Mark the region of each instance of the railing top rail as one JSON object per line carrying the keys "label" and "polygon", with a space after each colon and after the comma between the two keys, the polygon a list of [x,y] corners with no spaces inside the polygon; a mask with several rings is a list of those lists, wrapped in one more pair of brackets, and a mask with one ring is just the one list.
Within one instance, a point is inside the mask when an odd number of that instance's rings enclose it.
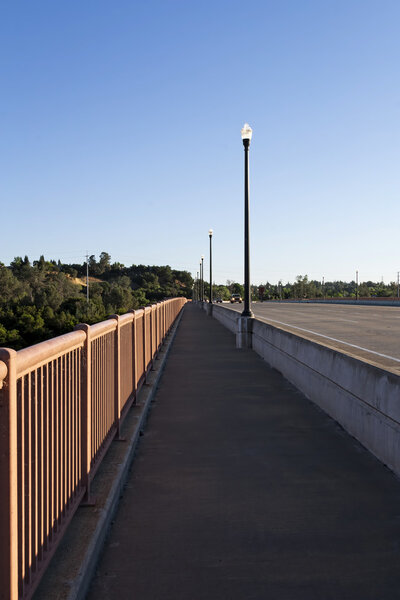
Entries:
{"label": "railing top rail", "polygon": [[122,326],[130,323],[134,320],[135,316],[135,314],[133,313],[126,313],[124,314],[119,316],[119,320],[120,326]]}
{"label": "railing top rail", "polygon": [[113,331],[117,328],[117,319],[112,318],[90,326],[90,335],[92,340],[106,333]]}
{"label": "railing top rail", "polygon": [[54,360],[64,353],[83,346],[85,339],[85,334],[81,331],[74,331],[51,339],[21,350],[17,352],[17,377],[21,376],[33,368],[37,368],[43,365],[50,360]]}
{"label": "railing top rail", "polygon": [[[63,354],[83,346],[85,341],[85,332],[78,328],[75,331],[65,334],[20,350],[17,353],[17,376],[20,377],[34,368],[39,368],[51,360],[54,360]],[[90,336],[92,340],[97,338],[104,334],[115,330],[117,326],[117,320],[112,318],[90,326]],[[139,319],[145,315],[157,309],[157,303],[137,310],[135,310],[120,316],[119,321],[120,325],[124,325],[130,323],[135,319]],[[7,365],[2,361],[0,361],[0,387],[7,374]],[[170,303],[177,299],[169,299],[162,301],[165,303]]]}

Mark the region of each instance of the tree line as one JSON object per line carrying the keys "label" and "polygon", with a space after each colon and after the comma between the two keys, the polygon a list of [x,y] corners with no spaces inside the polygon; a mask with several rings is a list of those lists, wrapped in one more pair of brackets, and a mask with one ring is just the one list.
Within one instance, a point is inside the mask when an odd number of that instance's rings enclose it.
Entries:
{"label": "tree line", "polygon": [[[253,301],[283,300],[288,299],[319,299],[342,298],[352,299],[361,298],[397,298],[398,290],[397,282],[386,283],[369,281],[362,282],[357,285],[356,281],[345,282],[340,280],[323,282],[309,279],[307,275],[298,275],[293,283],[281,281],[276,284],[267,282],[259,286],[251,285],[251,296]],[[238,283],[228,280],[225,285],[213,285],[213,299],[220,298],[224,300],[229,300],[232,294],[240,294],[243,298],[244,286]],[[209,298],[209,283],[204,282],[205,298]],[[194,285],[198,284],[197,280]]]}
{"label": "tree line", "polygon": [[191,297],[193,281],[190,273],[173,269],[169,266],[156,266],[134,265],[127,267],[117,262],[111,264],[111,256],[103,251],[97,261],[94,255],[88,258],[89,274],[89,298],[87,302],[86,274],[87,264],[67,264],[52,260],[45,260],[44,255],[31,263],[28,257],[17,257],[7,266],[0,262],[0,346],[6,346],[17,350],[22,348],[70,331],[80,322],[91,324],[104,320],[111,314],[122,314],[130,310],[172,297]]}
{"label": "tree line", "polygon": [[[31,263],[28,257],[17,257],[7,266],[0,262],[0,346],[7,346],[17,350],[70,331],[80,322],[91,324],[104,320],[111,314],[120,314],[167,298],[183,296],[189,298],[196,297],[198,282],[194,282],[189,272],[175,270],[168,266],[156,266],[134,265],[127,267],[118,262],[111,263],[111,256],[106,252],[101,252],[98,261],[94,255],[81,264],[68,264],[53,260],[45,260],[44,255]],[[267,282],[261,286],[250,286],[253,300],[353,298],[360,297],[370,298],[397,297],[397,283],[386,284],[369,281],[360,283],[357,288],[356,282],[309,280],[308,276],[299,275],[294,282],[272,284]],[[245,294],[241,283],[228,280],[225,285],[213,285],[213,297],[228,301],[232,294]],[[89,267],[89,300],[87,300],[86,274]],[[209,284],[204,282],[205,297],[209,298]]]}

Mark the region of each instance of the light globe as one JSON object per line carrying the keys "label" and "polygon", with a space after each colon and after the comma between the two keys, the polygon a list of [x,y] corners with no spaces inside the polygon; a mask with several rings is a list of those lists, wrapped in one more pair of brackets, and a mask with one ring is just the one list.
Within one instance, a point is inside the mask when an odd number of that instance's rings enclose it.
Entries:
{"label": "light globe", "polygon": [[246,122],[241,130],[241,134],[242,140],[248,140],[250,141],[252,137],[252,129],[247,122]]}

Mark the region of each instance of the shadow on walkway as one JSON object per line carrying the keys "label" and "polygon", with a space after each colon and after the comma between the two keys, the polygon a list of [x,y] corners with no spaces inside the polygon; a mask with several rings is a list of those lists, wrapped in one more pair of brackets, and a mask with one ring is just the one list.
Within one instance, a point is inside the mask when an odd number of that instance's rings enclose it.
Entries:
{"label": "shadow on walkway", "polygon": [[194,306],[188,305],[185,310],[116,518],[89,594],[88,599],[193,600],[358,600],[393,600],[400,597],[400,481],[333,421],[312,404],[251,350],[236,350],[233,335]]}

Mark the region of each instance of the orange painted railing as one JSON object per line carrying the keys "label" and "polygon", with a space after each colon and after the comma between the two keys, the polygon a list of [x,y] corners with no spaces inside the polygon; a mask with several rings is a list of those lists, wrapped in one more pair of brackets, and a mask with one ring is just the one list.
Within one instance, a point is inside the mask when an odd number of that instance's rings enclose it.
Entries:
{"label": "orange painted railing", "polygon": [[67,526],[80,503],[90,501],[90,485],[96,471],[112,440],[119,435],[121,424],[143,383],[162,342],[187,299],[177,298],[119,316],[114,314],[110,319],[92,326],[80,325],[72,332],[17,352],[0,348],[0,598],[14,600],[31,597]]}

